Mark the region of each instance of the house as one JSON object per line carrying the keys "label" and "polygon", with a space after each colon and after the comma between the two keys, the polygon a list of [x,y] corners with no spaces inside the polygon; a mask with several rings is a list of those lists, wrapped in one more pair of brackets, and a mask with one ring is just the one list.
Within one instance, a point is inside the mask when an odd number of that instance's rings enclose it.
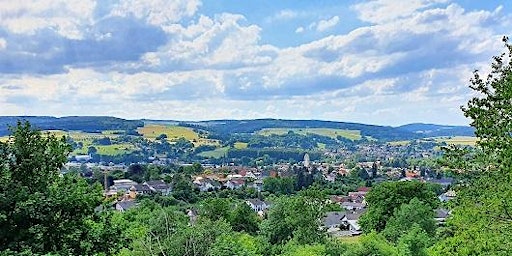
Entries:
{"label": "house", "polygon": [[445,223],[446,219],[450,214],[450,213],[451,212],[446,209],[436,209],[435,212],[435,218],[436,222],[440,225],[443,225]]}
{"label": "house", "polygon": [[260,212],[264,211],[269,208],[270,205],[267,203],[259,199],[249,199],[245,202],[250,206],[252,210],[256,212]]}
{"label": "house", "polygon": [[352,211],[354,212],[346,213],[343,219],[343,221],[347,224],[348,228],[351,233],[351,235],[358,235],[362,234],[362,230],[358,223],[358,221],[360,217],[364,212],[365,211]]}
{"label": "house", "polygon": [[242,179],[232,179],[227,182],[226,182],[225,186],[230,189],[237,189],[242,187],[245,183],[246,182]]}
{"label": "house", "polygon": [[366,206],[366,204],[357,202],[342,202],[341,204],[342,208],[343,208],[350,211],[357,210],[361,210],[365,208]]}
{"label": "house", "polygon": [[329,182],[335,182],[336,176],[337,175],[333,173],[329,173],[331,174],[324,175],[324,179]]}
{"label": "house", "polygon": [[248,187],[252,187],[258,191],[259,192],[261,192],[263,187],[263,180],[259,179],[257,180],[256,180],[252,183],[248,185]]}
{"label": "house", "polygon": [[115,180],[113,181],[114,185],[113,184],[110,188],[110,190],[117,192],[128,192],[132,186],[137,185],[138,183],[132,180],[128,179],[118,179],[120,180]]}
{"label": "house", "polygon": [[220,183],[217,181],[212,180],[210,179],[198,177],[193,183],[201,192],[211,191],[213,190],[220,189],[221,187]]}
{"label": "house", "polygon": [[337,237],[342,236],[349,236],[350,234],[346,229],[346,225],[343,219],[346,215],[342,212],[327,212],[325,217],[322,220],[322,226],[321,228],[326,230],[326,231],[329,235]]}
{"label": "house", "polygon": [[135,207],[136,205],[135,201],[133,200],[127,200],[123,201],[116,202],[115,209],[119,211],[124,212],[130,209]]}
{"label": "house", "polygon": [[438,197],[441,202],[446,202],[455,198],[456,196],[456,195],[455,191],[451,190],[448,191],[444,193],[439,196]]}
{"label": "house", "polygon": [[169,195],[172,190],[170,185],[166,184],[163,180],[152,180],[154,181],[149,181],[142,183],[145,185],[149,187],[153,192],[162,194],[163,195]]}
{"label": "house", "polygon": [[149,186],[142,184],[136,184],[131,187],[129,191],[130,191],[129,194],[131,198],[136,198],[137,195],[147,195],[153,193],[153,192],[149,187]]}

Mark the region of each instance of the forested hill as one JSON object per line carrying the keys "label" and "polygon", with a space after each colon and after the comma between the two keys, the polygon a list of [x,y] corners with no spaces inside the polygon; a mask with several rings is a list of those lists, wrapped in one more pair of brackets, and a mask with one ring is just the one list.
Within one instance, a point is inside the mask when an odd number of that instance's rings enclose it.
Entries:
{"label": "forested hill", "polygon": [[111,117],[77,116],[63,117],[59,118],[46,116],[0,116],[0,136],[6,136],[9,132],[8,127],[16,124],[17,120],[27,120],[36,127],[43,130],[78,130],[86,132],[100,132],[104,130],[121,130],[131,132],[135,132],[137,127],[142,127],[147,122],[186,126],[206,130],[220,137],[225,137],[239,133],[254,133],[266,128],[320,128],[339,129],[360,131],[361,135],[366,137],[383,141],[402,140],[406,140],[426,137],[445,136],[474,136],[472,127],[458,126],[449,126],[430,124],[412,124],[396,127],[371,125],[356,123],[328,121],[314,120],[294,120],[272,119],[240,120],[185,121],[159,120],[127,120],[119,118]]}
{"label": "forested hill", "polygon": [[25,120],[30,122],[34,126],[42,130],[77,130],[87,132],[100,132],[106,130],[121,130],[129,132],[135,132],[136,128],[144,126],[144,122],[139,120],[128,120],[112,117],[79,116],[60,117],[62,118],[44,116],[0,116],[0,137],[9,134],[9,126],[15,126],[18,120],[22,121]]}
{"label": "forested hill", "polygon": [[417,123],[412,123],[414,124],[409,124],[397,127],[399,129],[411,132],[418,134],[422,134],[429,137],[448,136],[474,136],[474,128],[469,126],[451,126],[431,124]]}
{"label": "forested hill", "polygon": [[184,126],[199,127],[218,134],[223,134],[227,135],[235,133],[253,133],[266,128],[325,128],[336,129],[355,130],[360,131],[361,135],[367,137],[383,141],[404,140],[414,139],[427,137],[444,136],[474,136],[473,128],[461,126],[428,125],[428,130],[419,124],[414,124],[397,127],[371,125],[356,123],[330,121],[312,120],[293,120],[271,119],[259,119],[255,120],[222,120],[195,122],[181,122],[180,124]]}

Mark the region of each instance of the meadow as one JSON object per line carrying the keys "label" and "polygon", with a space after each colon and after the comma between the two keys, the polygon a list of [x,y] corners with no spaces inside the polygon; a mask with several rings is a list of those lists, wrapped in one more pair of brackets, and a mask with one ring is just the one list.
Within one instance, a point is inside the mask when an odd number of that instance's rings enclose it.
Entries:
{"label": "meadow", "polygon": [[337,129],[329,128],[264,128],[256,133],[265,136],[269,136],[273,134],[278,135],[282,135],[288,133],[289,131],[293,131],[295,133],[303,135],[307,135],[308,133],[315,134],[332,138],[336,139],[339,136],[352,140],[361,140],[361,131],[357,130]]}

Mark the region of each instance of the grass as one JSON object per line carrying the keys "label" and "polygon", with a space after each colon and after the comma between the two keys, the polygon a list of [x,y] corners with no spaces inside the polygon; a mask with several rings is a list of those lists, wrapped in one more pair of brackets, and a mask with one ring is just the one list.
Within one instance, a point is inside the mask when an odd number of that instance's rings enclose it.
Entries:
{"label": "grass", "polygon": [[342,243],[351,244],[356,244],[360,242],[361,236],[342,236],[344,237],[339,237],[340,241],[344,242]]}
{"label": "grass", "polygon": [[101,155],[119,155],[129,153],[135,150],[136,149],[134,145],[127,143],[123,143],[123,144],[101,145],[84,144],[84,146],[80,149],[73,151],[73,154],[80,155],[87,154],[87,153],[89,146],[93,146],[97,149],[97,153]]}
{"label": "grass", "polygon": [[292,131],[299,134],[305,135],[309,133],[325,136],[336,139],[339,136],[352,140],[361,140],[361,134],[359,130],[334,129],[332,128],[266,128],[256,132],[261,135],[268,136],[273,134],[278,135],[282,135]]}
{"label": "grass", "polygon": [[138,132],[143,135],[144,138],[152,139],[156,139],[159,135],[163,134],[167,135],[167,141],[173,141],[182,137],[190,141],[199,141],[199,135],[190,128],[178,126],[168,125],[149,124],[137,129]]}
{"label": "grass", "polygon": [[218,148],[214,150],[202,152],[197,155],[199,155],[203,157],[210,158],[220,158],[224,156],[226,156],[225,155],[229,149],[229,147],[221,147],[223,148]]}
{"label": "grass", "polygon": [[234,144],[234,148],[237,149],[246,149],[248,147],[248,143],[240,142],[235,142]]}
{"label": "grass", "polygon": [[394,146],[405,146],[411,143],[411,141],[405,140],[401,141],[394,141],[388,142],[389,145]]}
{"label": "grass", "polygon": [[437,137],[433,139],[438,142],[444,142],[451,145],[471,146],[475,146],[478,140],[476,137],[468,136],[454,136],[452,137]]}

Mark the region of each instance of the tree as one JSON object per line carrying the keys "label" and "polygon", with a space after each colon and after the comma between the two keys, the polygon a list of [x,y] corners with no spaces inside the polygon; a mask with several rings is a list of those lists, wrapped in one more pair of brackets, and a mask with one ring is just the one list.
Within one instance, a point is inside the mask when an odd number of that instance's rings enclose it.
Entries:
{"label": "tree", "polygon": [[240,232],[244,231],[250,234],[255,234],[259,229],[259,220],[257,214],[245,203],[240,203],[236,205],[235,209],[231,212],[229,217],[229,221],[234,231]]}
{"label": "tree", "polygon": [[430,205],[424,203],[417,198],[413,198],[409,203],[400,205],[400,208],[396,209],[391,219],[387,223],[385,228],[381,233],[390,241],[396,243],[400,237],[408,233],[412,226],[416,225],[429,236],[434,236],[436,228],[436,223],[434,219],[434,212]]}
{"label": "tree", "polygon": [[221,234],[216,240],[209,249],[210,255],[221,256],[258,256],[257,252],[257,247],[255,239],[251,236],[247,234],[240,234],[236,233],[232,235]]}
{"label": "tree", "polygon": [[[25,252],[40,254],[51,253],[65,255],[90,255],[100,253],[111,253],[111,250],[117,250],[118,241],[100,239],[108,227],[104,224],[109,221],[109,217],[103,218],[94,212],[95,207],[99,206],[103,199],[101,186],[90,187],[85,180],[75,174],[71,174],[60,176],[60,170],[67,159],[67,154],[71,149],[64,138],[60,139],[48,134],[43,136],[39,131],[33,129],[28,122],[23,123],[18,122],[11,137],[12,143],[0,143],[0,251],[8,250],[14,254]],[[112,242],[112,246],[106,246],[107,242]]]}
{"label": "tree", "polygon": [[275,201],[268,214],[268,218],[263,221],[261,225],[261,231],[264,237],[272,244],[283,244],[292,239],[300,245],[322,242],[324,238],[324,233],[319,228],[322,215],[322,201],[314,198],[303,196],[291,196],[289,197],[282,197]]}
{"label": "tree", "polygon": [[471,119],[471,124],[475,129],[475,134],[479,138],[476,151],[472,152],[458,149],[449,150],[447,154],[452,162],[452,167],[456,167],[465,179],[465,186],[460,187],[457,192],[457,200],[453,212],[453,216],[448,220],[447,225],[452,231],[452,235],[436,244],[432,250],[433,255],[512,255],[512,198],[512,145],[512,45],[508,43],[508,38],[503,38],[507,52],[493,58],[490,74],[486,78],[482,78],[479,71],[475,71],[469,87],[479,94],[470,100],[467,105],[462,107],[465,116]]}
{"label": "tree", "polygon": [[378,232],[382,231],[386,226],[387,222],[392,216],[397,208],[398,208],[403,204],[409,203],[414,198],[416,198],[433,209],[437,207],[438,201],[433,185],[416,181],[408,181],[404,182],[383,182],[373,187],[368,193],[365,199],[368,205],[368,211],[360,218],[359,222],[363,230],[367,232],[374,230]]}

